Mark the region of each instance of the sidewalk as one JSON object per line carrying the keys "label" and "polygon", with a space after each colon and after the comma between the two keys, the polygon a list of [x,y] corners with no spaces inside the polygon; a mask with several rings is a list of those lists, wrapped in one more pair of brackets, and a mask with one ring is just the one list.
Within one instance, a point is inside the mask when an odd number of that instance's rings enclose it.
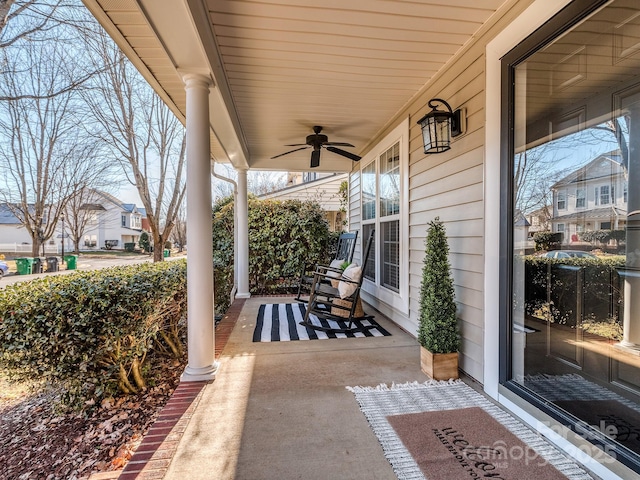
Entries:
{"label": "sidewalk", "polygon": [[247,299],[219,360],[220,368],[214,382],[204,385],[198,403],[183,433],[164,479],[261,479],[392,479],[396,478],[354,397],[344,386],[387,384],[412,381],[426,382],[427,378],[420,370],[419,349],[416,340],[377,313],[376,320],[393,335],[388,337],[343,339],[266,343],[252,343],[252,336],[259,305],[263,303],[288,303],[294,300],[290,297],[278,297]]}

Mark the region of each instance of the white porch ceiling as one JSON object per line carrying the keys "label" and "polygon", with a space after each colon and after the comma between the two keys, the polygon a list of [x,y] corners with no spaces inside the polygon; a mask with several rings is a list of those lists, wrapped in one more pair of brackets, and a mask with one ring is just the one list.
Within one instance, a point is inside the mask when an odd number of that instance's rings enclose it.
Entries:
{"label": "white porch ceiling", "polygon": [[[314,125],[322,125],[331,142],[351,142],[356,148],[343,148],[359,155],[390,120],[472,37],[505,0],[428,0],[422,1],[388,0],[325,0],[316,3],[306,0],[83,0],[87,6],[151,84],[180,118],[185,118],[185,94],[180,72],[192,71],[208,73],[214,81],[211,98],[212,156],[218,161],[258,169],[298,171],[309,169],[310,148],[272,160],[272,156],[293,149],[284,145],[303,143]],[[353,165],[350,160],[323,149],[319,171],[350,171]]]}

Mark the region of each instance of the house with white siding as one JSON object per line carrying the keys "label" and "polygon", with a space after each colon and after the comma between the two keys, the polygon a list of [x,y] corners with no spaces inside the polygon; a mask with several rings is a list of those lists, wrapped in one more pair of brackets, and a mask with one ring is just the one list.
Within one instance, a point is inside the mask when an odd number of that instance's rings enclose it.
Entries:
{"label": "house with white siding", "polygon": [[86,212],[90,212],[83,235],[80,247],[84,250],[98,250],[106,248],[124,249],[126,243],[137,244],[143,229],[142,224],[143,215],[135,204],[124,203],[109,193],[101,191],[95,191],[91,198],[91,202],[80,207]]}
{"label": "house with white siding", "polygon": [[621,151],[613,151],[599,156],[589,163],[560,180],[552,186],[553,198],[553,216],[551,220],[553,231],[563,233],[563,243],[570,243],[578,241],[580,234],[587,231],[600,230],[620,230],[626,227],[628,188]]}
{"label": "house with white siding", "polygon": [[[363,285],[363,300],[411,334],[417,331],[425,235],[428,222],[439,216],[448,236],[461,340],[460,367],[466,377],[481,385],[483,392],[601,478],[640,478],[640,448],[598,429],[597,414],[608,415],[596,398],[614,399],[624,405],[613,412],[626,416],[635,432],[640,405],[640,201],[640,8],[635,0],[453,0],[446,2],[367,1],[306,3],[298,1],[127,1],[83,0],[86,5],[187,128],[189,263],[189,362],[182,381],[212,380],[218,369],[214,349],[211,242],[211,162],[230,163],[238,172],[236,298],[249,298],[248,263],[247,170],[342,172],[349,176],[348,229],[360,233],[354,261],[359,261],[368,232],[375,228],[375,243]],[[529,205],[546,205],[553,194],[553,228],[579,228],[568,208],[592,208],[591,227],[602,228],[615,223],[626,226],[624,261],[596,286],[585,265],[552,266],[535,281],[525,251],[518,247],[519,221]],[[426,147],[420,120],[435,108],[456,123],[455,128],[436,126],[433,131],[458,134],[435,154]],[[570,320],[555,321],[552,312],[561,302],[571,303]],[[613,326],[620,334],[593,333],[593,324]],[[320,124],[327,138],[315,144],[311,130]],[[329,143],[341,144],[349,156],[331,151]],[[537,287],[546,294],[534,299],[540,308],[529,308]],[[596,180],[601,168],[610,171],[605,181]],[[584,181],[569,173],[585,171]],[[608,209],[609,219],[599,216],[600,209]],[[593,401],[589,407],[578,408],[581,401]],[[282,157],[284,146],[296,148]]]}
{"label": "house with white siding", "polygon": [[348,174],[344,173],[340,174],[317,173],[311,172],[306,173],[296,172],[288,174],[286,187],[278,190],[256,196],[261,199],[290,200],[316,201],[326,213],[326,218],[331,231],[341,231],[345,228],[346,218],[346,211],[343,211],[341,187],[343,183],[348,181]]}
{"label": "house with white siding", "polygon": [[0,244],[31,244],[32,240],[31,236],[29,233],[12,211],[6,204],[0,204]]}

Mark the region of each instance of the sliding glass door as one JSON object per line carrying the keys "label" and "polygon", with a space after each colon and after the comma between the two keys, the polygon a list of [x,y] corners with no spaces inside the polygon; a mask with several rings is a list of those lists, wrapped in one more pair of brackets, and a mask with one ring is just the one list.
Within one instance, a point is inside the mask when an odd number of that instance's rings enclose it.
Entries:
{"label": "sliding glass door", "polygon": [[504,130],[508,145],[503,158],[503,244],[509,246],[503,267],[503,383],[553,414],[604,450],[638,471],[640,455],[640,10],[633,0],[617,0],[609,2],[575,2],[503,59],[504,100]]}

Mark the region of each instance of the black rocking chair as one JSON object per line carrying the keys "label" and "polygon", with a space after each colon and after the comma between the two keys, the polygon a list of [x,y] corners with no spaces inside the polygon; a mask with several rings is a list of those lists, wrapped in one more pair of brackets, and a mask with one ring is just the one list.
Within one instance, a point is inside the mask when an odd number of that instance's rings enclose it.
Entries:
{"label": "black rocking chair", "polygon": [[[336,333],[342,333],[362,331],[375,327],[375,325],[363,325],[363,321],[374,317],[363,313],[361,304],[360,293],[364,277],[364,271],[374,239],[375,230],[372,230],[368,239],[362,259],[361,272],[358,279],[353,279],[343,276],[337,279],[329,275],[324,267],[317,268],[313,278],[310,295],[304,318],[300,324],[316,330],[326,331]],[[345,328],[313,324],[309,319],[312,314],[322,320],[329,320],[343,324],[349,322]],[[349,295],[341,297],[339,288],[332,286],[331,280],[343,282],[342,287],[352,286],[347,290],[353,290]]]}
{"label": "black rocking chair", "polygon": [[[298,291],[295,300],[302,302],[307,302],[307,300],[302,298],[303,295],[309,295],[314,277],[315,271],[321,268],[326,273],[330,271],[335,272],[333,276],[338,279],[343,271],[338,268],[322,265],[312,265],[304,268],[300,276]],[[353,233],[341,233],[338,239],[336,252],[333,260],[341,260],[351,263],[355,248],[358,232]]]}

